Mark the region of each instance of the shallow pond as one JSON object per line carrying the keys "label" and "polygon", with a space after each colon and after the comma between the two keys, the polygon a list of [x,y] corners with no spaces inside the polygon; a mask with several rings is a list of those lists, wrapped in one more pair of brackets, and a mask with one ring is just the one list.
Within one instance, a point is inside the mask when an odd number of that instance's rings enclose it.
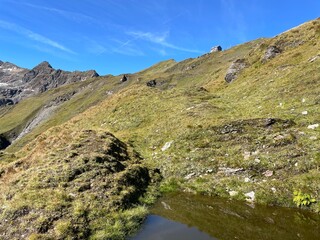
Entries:
{"label": "shallow pond", "polygon": [[140,232],[130,240],[180,240],[192,240],[190,239],[203,240],[217,239],[226,240],[232,239],[259,240],[286,240],[303,239],[307,240],[320,239],[320,215],[297,209],[262,206],[224,199],[179,193],[170,195],[160,198],[151,211],[151,215],[148,216]]}

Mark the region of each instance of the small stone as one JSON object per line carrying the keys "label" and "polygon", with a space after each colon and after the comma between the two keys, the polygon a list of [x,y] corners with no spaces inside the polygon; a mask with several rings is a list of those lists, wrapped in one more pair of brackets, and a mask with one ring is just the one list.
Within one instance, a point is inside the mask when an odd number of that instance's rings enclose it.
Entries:
{"label": "small stone", "polygon": [[296,168],[298,166],[298,162],[297,161],[294,165]]}
{"label": "small stone", "polygon": [[248,183],[249,181],[250,183],[250,178],[246,177],[244,180],[244,182]]}
{"label": "small stone", "polygon": [[229,191],[229,195],[232,197],[237,196],[238,195],[238,191]]}
{"label": "small stone", "polygon": [[169,204],[168,204],[163,201],[161,203],[166,210],[172,210]]}
{"label": "small stone", "polygon": [[273,171],[269,170],[266,171],[262,174],[267,177],[269,177],[273,175]]}
{"label": "small stone", "polygon": [[170,142],[166,142],[165,144],[161,149],[162,151],[166,151],[169,147],[170,149],[170,147],[173,142],[174,141],[168,141]]}
{"label": "small stone", "polygon": [[276,188],[272,187],[271,189],[273,192],[274,194],[276,192]]}
{"label": "small stone", "polygon": [[253,202],[255,199],[255,193],[256,192],[252,191],[250,192],[249,192],[245,194],[244,194],[246,198],[246,201],[251,202]]}
{"label": "small stone", "polygon": [[196,175],[193,171],[192,173],[191,173],[184,177],[184,179],[188,180],[192,178],[192,177]]}
{"label": "small stone", "polygon": [[283,139],[286,138],[282,135],[278,135],[274,137],[274,140],[278,141]]}
{"label": "small stone", "polygon": [[310,125],[306,128],[310,129],[314,129],[319,127],[319,124],[313,124],[311,125]]}
{"label": "small stone", "polygon": [[302,100],[302,102],[303,104],[306,100],[304,97]]}
{"label": "small stone", "polygon": [[304,111],[300,114],[305,115],[309,114],[308,113],[308,111]]}
{"label": "small stone", "polygon": [[213,171],[213,169],[209,169],[205,172],[210,173],[214,172]]}
{"label": "small stone", "polygon": [[257,158],[253,161],[255,161],[255,163],[260,163],[261,161],[261,160]]}
{"label": "small stone", "polygon": [[248,160],[250,157],[251,153],[249,151],[245,151],[243,155],[244,156],[244,160]]}
{"label": "small stone", "polygon": [[255,156],[259,154],[259,150],[257,150],[251,153],[251,154]]}
{"label": "small stone", "polygon": [[312,136],[311,135],[310,140],[317,140],[317,137],[316,136]]}

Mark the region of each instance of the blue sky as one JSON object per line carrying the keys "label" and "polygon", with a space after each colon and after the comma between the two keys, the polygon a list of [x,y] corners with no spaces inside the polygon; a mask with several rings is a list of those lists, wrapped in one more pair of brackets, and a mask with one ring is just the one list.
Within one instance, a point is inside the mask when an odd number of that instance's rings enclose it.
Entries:
{"label": "blue sky", "polygon": [[307,21],[320,17],[320,0],[314,0],[216,0],[0,0],[0,60],[14,63],[22,67],[31,68],[43,61],[49,61],[53,67],[71,71],[95,69],[100,75],[110,74],[133,73],[146,68],[160,61],[173,58],[178,61],[192,57],[196,57],[209,51],[212,46],[221,45],[223,49],[261,37],[271,37],[300,24]]}

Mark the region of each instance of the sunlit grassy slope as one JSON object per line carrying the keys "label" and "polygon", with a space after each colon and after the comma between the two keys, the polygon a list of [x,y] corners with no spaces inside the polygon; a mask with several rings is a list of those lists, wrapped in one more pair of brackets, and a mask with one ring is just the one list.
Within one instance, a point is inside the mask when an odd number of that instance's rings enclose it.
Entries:
{"label": "sunlit grassy slope", "polygon": [[[237,46],[225,51],[203,55],[195,59],[190,59],[180,62],[169,60],[137,73],[128,75],[128,82],[120,83],[120,77],[104,77],[63,87],[22,102],[1,117],[0,132],[5,132],[26,124],[44,102],[54,98],[55,94],[78,89],[78,93],[61,105],[50,118],[27,135],[15,143],[2,154],[2,179],[7,176],[8,166],[19,173],[15,177],[28,177],[18,163],[22,160],[28,162],[27,156],[45,161],[51,151],[55,156],[50,158],[50,165],[44,165],[49,169],[55,169],[58,159],[63,159],[73,153],[71,147],[60,148],[57,144],[48,145],[43,151],[41,138],[52,138],[59,142],[59,138],[67,138],[64,134],[71,135],[88,129],[98,132],[110,132],[140,153],[144,159],[143,166],[151,169],[158,168],[164,178],[160,191],[179,190],[255,201],[261,203],[294,207],[293,192],[299,190],[317,201],[303,206],[316,211],[320,211],[320,125],[320,81],[320,20],[316,19],[271,39],[261,39]],[[231,63],[239,58],[245,59],[248,65],[231,84],[227,84],[224,80],[225,74]],[[281,49],[281,54],[265,62],[261,61],[267,48],[274,45]],[[101,240],[110,229],[121,228],[121,226],[109,225],[95,237]],[[147,87],[146,82],[156,79],[157,87]],[[2,183],[1,190],[8,194],[4,184]],[[92,230],[99,229],[96,225],[90,225]],[[74,218],[65,218],[64,221],[75,221]],[[10,194],[16,190],[13,184]],[[79,144],[70,139],[71,144]]]}

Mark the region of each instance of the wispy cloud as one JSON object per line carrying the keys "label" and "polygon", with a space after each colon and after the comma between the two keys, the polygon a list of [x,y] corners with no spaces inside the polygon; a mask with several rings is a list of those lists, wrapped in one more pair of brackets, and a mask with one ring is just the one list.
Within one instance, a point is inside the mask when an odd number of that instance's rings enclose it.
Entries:
{"label": "wispy cloud", "polygon": [[88,41],[88,46],[86,48],[88,52],[98,56],[99,55],[100,55],[108,51],[108,49],[107,48],[96,41],[91,39],[86,38],[87,43]]}
{"label": "wispy cloud", "polygon": [[193,49],[184,48],[184,47],[177,46],[166,41],[169,35],[169,33],[168,31],[160,34],[158,33],[147,32],[137,31],[131,31],[126,33],[134,38],[132,41],[134,40],[140,39],[146,41],[163,46],[164,47],[180,51],[195,53],[201,53],[201,51]]}
{"label": "wispy cloud", "polygon": [[117,40],[114,39],[113,41],[117,42],[120,46],[116,48],[112,48],[112,52],[118,53],[123,55],[134,56],[143,56],[145,55],[143,51],[132,43],[133,41],[134,40],[129,40],[125,42],[124,42]]}
{"label": "wispy cloud", "polygon": [[75,54],[75,52],[74,52],[68,48],[46,37],[18,25],[17,24],[1,20],[0,21],[0,28],[8,30],[19,34],[34,41],[47,45],[65,52]]}
{"label": "wispy cloud", "polygon": [[71,11],[68,11],[60,9],[38,5],[33,4],[29,3],[22,3],[23,5],[38,9],[61,15],[62,16],[66,18],[74,21],[79,23],[82,22],[88,22],[88,21],[93,23],[97,22],[95,19],[89,16],[84,14]]}

